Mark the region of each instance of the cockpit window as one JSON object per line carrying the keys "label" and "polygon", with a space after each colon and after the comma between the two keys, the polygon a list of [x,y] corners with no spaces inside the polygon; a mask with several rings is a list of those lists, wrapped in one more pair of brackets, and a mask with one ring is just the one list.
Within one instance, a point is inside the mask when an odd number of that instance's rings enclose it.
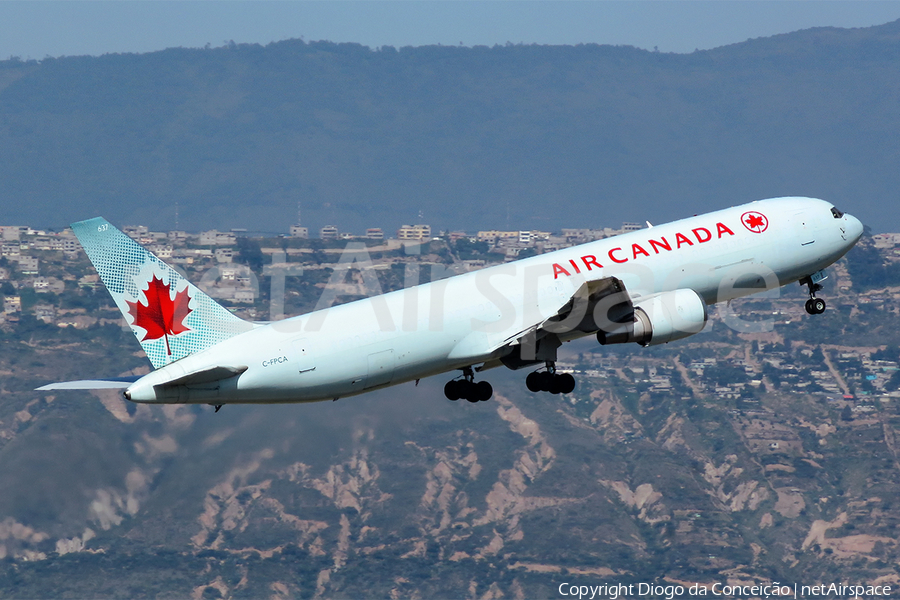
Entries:
{"label": "cockpit window", "polygon": [[843,213],[838,209],[835,207],[831,207],[831,212],[834,218],[839,219],[843,217]]}

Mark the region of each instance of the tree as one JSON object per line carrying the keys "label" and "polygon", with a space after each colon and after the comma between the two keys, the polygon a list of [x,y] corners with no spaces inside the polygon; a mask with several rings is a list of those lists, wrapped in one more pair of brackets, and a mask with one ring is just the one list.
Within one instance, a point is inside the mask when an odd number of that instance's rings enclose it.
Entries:
{"label": "tree", "polygon": [[871,355],[871,360],[897,361],[900,356],[900,348],[895,344],[891,344],[882,349],[878,350]]}
{"label": "tree", "polygon": [[255,272],[260,273],[263,267],[264,257],[259,242],[253,239],[244,237],[239,237],[236,241],[239,254],[239,259],[251,268]]}
{"label": "tree", "polygon": [[853,416],[852,411],[850,405],[846,405],[841,413],[841,419],[848,422],[853,420]]}

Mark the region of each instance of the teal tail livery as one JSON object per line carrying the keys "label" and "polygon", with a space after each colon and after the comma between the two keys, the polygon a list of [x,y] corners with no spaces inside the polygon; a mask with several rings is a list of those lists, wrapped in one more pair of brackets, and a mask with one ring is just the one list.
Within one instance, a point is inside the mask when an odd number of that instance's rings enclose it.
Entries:
{"label": "teal tail livery", "polygon": [[72,228],[107,289],[128,323],[154,368],[158,368],[205,349],[253,328],[252,324],[235,316],[185,279],[176,271],[102,218],[94,218],[73,224]]}

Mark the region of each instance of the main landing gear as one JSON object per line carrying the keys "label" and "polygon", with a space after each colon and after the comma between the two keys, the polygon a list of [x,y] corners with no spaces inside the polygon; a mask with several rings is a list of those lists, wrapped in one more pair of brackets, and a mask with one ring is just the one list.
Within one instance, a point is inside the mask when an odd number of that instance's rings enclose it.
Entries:
{"label": "main landing gear", "polygon": [[480,401],[487,401],[492,397],[493,391],[491,384],[486,381],[474,382],[474,374],[470,366],[463,369],[463,379],[455,379],[450,381],[445,384],[444,391],[446,397],[451,401],[455,401],[459,399],[464,399],[472,403],[476,403]]}
{"label": "main landing gear", "polygon": [[808,289],[809,297],[805,304],[805,309],[807,313],[811,315],[822,314],[826,309],[826,302],[822,299],[816,297],[816,292],[820,291],[823,287],[822,285],[813,281],[811,276],[808,276],[800,280],[800,285],[807,285]]}
{"label": "main landing gear", "polygon": [[567,394],[572,392],[576,384],[575,379],[570,373],[557,373],[554,361],[547,361],[546,366],[547,371],[536,371],[529,374],[526,378],[526,385],[529,390],[533,392],[545,391],[554,394]]}

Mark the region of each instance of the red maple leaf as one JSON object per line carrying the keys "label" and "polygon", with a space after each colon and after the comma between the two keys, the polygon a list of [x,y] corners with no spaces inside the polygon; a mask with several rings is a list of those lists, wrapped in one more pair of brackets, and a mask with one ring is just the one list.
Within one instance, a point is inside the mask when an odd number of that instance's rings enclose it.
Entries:
{"label": "red maple leaf", "polygon": [[140,341],[165,338],[167,353],[171,355],[168,339],[168,335],[175,335],[191,330],[182,323],[192,310],[188,306],[190,299],[186,289],[175,294],[175,299],[171,298],[170,289],[162,280],[154,275],[147,288],[144,292],[146,303],[126,301],[134,324],[146,330],[146,332]]}
{"label": "red maple leaf", "polygon": [[749,214],[745,222],[749,228],[754,229],[760,228],[765,224],[764,220],[761,216],[753,214]]}

